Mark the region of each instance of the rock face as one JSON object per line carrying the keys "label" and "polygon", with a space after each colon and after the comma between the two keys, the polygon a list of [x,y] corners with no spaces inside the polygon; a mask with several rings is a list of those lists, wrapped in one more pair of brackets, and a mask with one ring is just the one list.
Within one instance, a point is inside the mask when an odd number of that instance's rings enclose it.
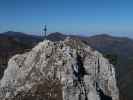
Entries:
{"label": "rock face", "polygon": [[4,100],[10,98],[9,100],[119,100],[119,93],[118,89],[116,85],[115,72],[113,65],[109,63],[107,59],[106,59],[97,51],[96,51],[83,43],[81,41],[69,39],[67,38],[66,40],[57,42],[53,42],[46,40],[40,43],[34,48],[31,51],[21,55],[17,55],[11,58],[8,64],[8,68],[5,70],[4,75],[1,81],[0,82],[0,94],[1,98],[0,100]]}

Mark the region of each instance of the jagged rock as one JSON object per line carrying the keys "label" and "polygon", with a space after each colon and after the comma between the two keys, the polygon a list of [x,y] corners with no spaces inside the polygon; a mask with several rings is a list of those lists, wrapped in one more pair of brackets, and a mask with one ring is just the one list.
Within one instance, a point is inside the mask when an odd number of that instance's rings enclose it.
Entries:
{"label": "jagged rock", "polygon": [[97,51],[86,45],[80,41],[78,40],[73,40],[69,38],[65,39],[67,40],[56,42],[52,42],[48,40],[45,40],[34,47],[31,51],[24,54],[18,55],[15,56],[11,58],[8,64],[8,68],[5,70],[4,75],[1,81],[0,82],[0,92],[1,100],[4,100],[10,98],[9,100],[31,100],[29,99],[36,100],[119,100],[119,93],[118,89],[116,85],[115,72],[113,65],[109,63],[107,59],[106,59]]}

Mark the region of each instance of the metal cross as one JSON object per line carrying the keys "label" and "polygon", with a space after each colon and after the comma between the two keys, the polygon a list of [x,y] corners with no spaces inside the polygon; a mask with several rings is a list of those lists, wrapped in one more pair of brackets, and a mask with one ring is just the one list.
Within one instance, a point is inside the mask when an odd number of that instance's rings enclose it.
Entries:
{"label": "metal cross", "polygon": [[43,30],[44,32],[44,34],[43,34],[46,40],[47,34],[47,26],[45,25]]}

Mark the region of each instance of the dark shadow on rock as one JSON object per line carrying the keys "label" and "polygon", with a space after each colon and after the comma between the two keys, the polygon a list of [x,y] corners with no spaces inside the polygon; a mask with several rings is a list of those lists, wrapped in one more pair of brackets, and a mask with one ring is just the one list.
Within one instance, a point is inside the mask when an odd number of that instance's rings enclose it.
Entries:
{"label": "dark shadow on rock", "polygon": [[77,62],[79,73],[78,74],[81,79],[85,74],[87,74],[84,67],[83,66],[83,61],[81,56],[77,54]]}
{"label": "dark shadow on rock", "polygon": [[100,89],[98,90],[97,91],[99,95],[100,99],[101,100],[112,100],[112,97],[105,95],[101,89]]}

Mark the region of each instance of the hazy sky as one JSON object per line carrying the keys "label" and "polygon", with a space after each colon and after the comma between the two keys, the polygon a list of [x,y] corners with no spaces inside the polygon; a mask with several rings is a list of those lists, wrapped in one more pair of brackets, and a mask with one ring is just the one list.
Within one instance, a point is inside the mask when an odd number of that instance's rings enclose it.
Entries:
{"label": "hazy sky", "polygon": [[23,32],[40,34],[41,30],[43,24],[47,24],[49,32],[53,32],[57,31],[67,33],[76,33],[86,35],[89,33],[110,33],[114,35],[131,36],[133,37],[133,0],[0,0],[0,32],[3,32],[9,30],[19,31]]}

